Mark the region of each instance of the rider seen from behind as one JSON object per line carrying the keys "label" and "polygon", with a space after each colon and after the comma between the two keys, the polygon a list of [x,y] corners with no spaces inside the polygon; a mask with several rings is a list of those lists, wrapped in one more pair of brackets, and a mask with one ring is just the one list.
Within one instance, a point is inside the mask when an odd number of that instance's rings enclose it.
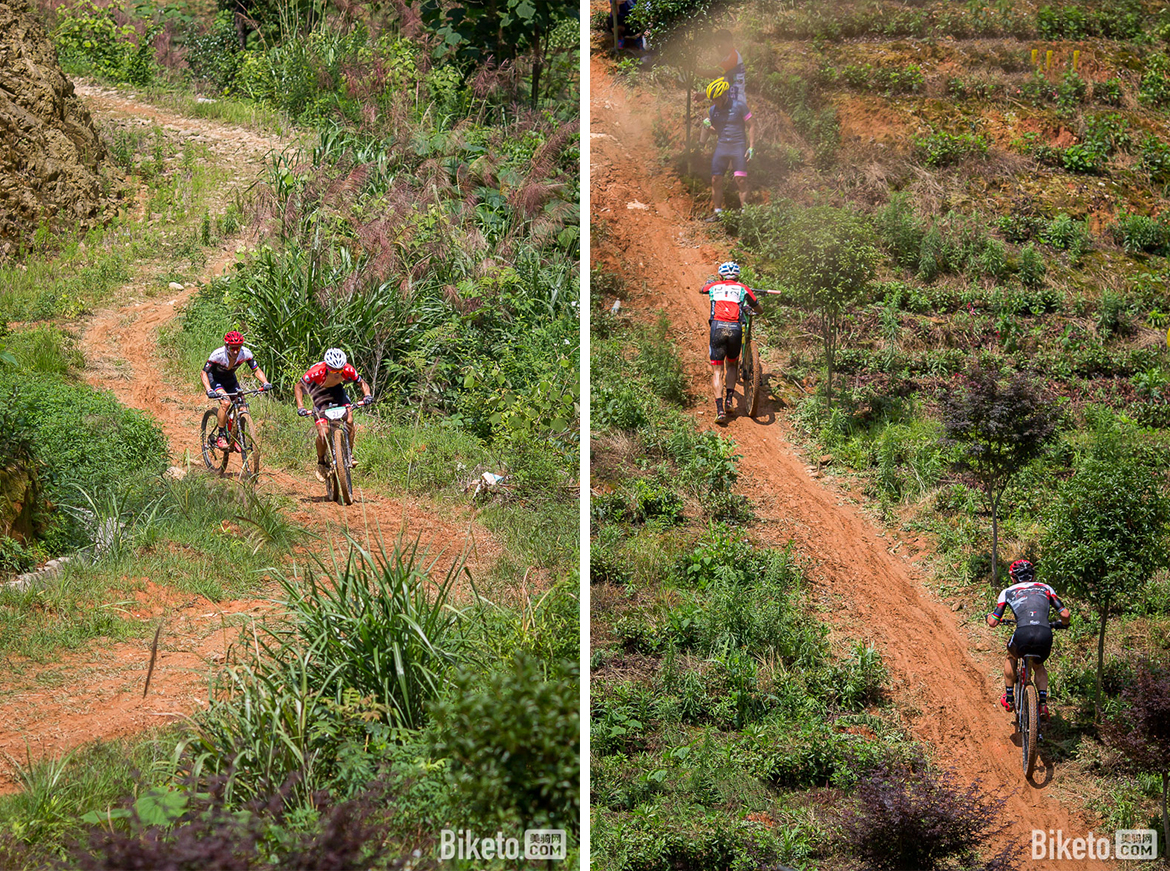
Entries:
{"label": "rider seen from behind", "polygon": [[[361,386],[363,397],[359,404],[368,405],[372,400],[371,388],[347,361],[345,353],[336,347],[325,352],[323,361],[311,366],[295,385],[295,399],[299,414],[303,416],[314,415],[317,432],[316,442],[317,462],[316,477],[323,483],[329,471],[328,448],[328,426],[320,411],[333,406],[348,406],[352,404],[343,385],[354,382]],[[352,453],[355,437],[353,411],[349,409],[346,415],[348,437],[351,454],[349,463],[355,466],[357,462]],[[311,411],[305,408],[305,391],[312,397],[313,407]]]}
{"label": "rider seen from behind", "polygon": [[709,343],[709,358],[712,365],[717,424],[727,422],[738,374],[738,362],[741,350],[746,307],[756,314],[762,313],[762,308],[751,289],[738,281],[741,270],[736,262],[728,261],[720,265],[718,272],[720,277],[707,283],[699,292],[709,295],[711,304]]}
{"label": "rider seen from behind", "polygon": [[240,390],[235,372],[240,365],[246,363],[254,376],[261,382],[263,391],[271,391],[273,387],[255,359],[252,351],[244,346],[244,338],[240,332],[233,330],[224,335],[224,345],[212,352],[202,369],[201,377],[208,399],[221,399],[217,413],[218,430],[215,436],[216,446],[221,450],[227,450],[230,446],[226,431],[227,419],[231,404],[231,396]]}
{"label": "rider seen from behind", "polygon": [[1028,655],[1036,657],[1034,675],[1041,717],[1047,718],[1049,714],[1047,703],[1048,677],[1044,663],[1051,651],[1053,636],[1050,626],[1050,611],[1055,608],[1059,613],[1061,628],[1068,626],[1071,614],[1050,586],[1035,581],[1035,568],[1027,559],[1018,559],[1010,565],[1008,572],[1012,585],[1000,592],[994,612],[987,615],[987,624],[994,628],[1002,620],[1006,608],[1010,606],[1016,621],[1016,628],[1007,644],[1007,655],[1004,666],[1005,692],[999,703],[1008,711],[1013,712],[1015,708],[1014,689],[1019,657]]}

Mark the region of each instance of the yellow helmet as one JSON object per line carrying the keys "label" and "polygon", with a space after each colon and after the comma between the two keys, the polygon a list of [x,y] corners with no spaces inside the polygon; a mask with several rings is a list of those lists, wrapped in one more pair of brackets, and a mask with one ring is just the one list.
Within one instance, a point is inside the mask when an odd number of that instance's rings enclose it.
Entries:
{"label": "yellow helmet", "polygon": [[730,90],[730,85],[725,78],[720,78],[711,82],[706,89],[706,95],[709,100],[715,101]]}

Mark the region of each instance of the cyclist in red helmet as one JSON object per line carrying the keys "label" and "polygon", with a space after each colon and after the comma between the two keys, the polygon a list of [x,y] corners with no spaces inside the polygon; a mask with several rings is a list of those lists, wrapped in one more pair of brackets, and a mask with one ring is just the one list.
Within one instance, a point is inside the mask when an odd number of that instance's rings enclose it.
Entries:
{"label": "cyclist in red helmet", "polygon": [[225,429],[231,402],[230,396],[240,390],[235,372],[240,365],[246,363],[254,376],[262,383],[262,390],[270,391],[274,388],[256,361],[252,352],[244,346],[244,338],[240,332],[233,330],[224,335],[224,345],[212,352],[202,370],[201,377],[208,398],[221,400],[217,414],[218,430],[215,436],[216,446],[222,450],[228,449],[230,445]]}
{"label": "cyclist in red helmet", "polygon": [[1009,712],[1014,712],[1014,688],[1019,657],[1032,654],[1037,657],[1034,672],[1041,716],[1047,718],[1049,714],[1047,703],[1048,678],[1044,662],[1049,656],[1053,639],[1049,613],[1055,608],[1059,613],[1059,626],[1067,628],[1072,614],[1048,585],[1035,581],[1034,565],[1026,559],[1018,559],[1011,564],[1008,571],[1012,585],[1000,592],[995,610],[987,615],[987,624],[994,628],[1002,619],[1006,608],[1010,606],[1016,619],[1016,628],[1007,644],[1007,655],[1004,666],[1005,692],[999,703]]}
{"label": "cyclist in red helmet", "polygon": [[[363,380],[352,365],[348,363],[345,353],[337,348],[330,348],[325,352],[323,361],[314,364],[295,385],[294,391],[298,414],[305,416],[314,415],[317,431],[316,445],[317,463],[315,475],[319,481],[324,482],[329,471],[328,452],[328,430],[326,419],[319,413],[321,409],[333,406],[352,404],[343,386],[347,383],[358,383],[363,391],[363,397],[359,404],[368,405],[373,399],[369,384]],[[355,428],[352,409],[346,415],[351,465],[356,465],[353,450],[355,439]],[[305,409],[305,396],[308,392],[313,404],[313,410]]]}

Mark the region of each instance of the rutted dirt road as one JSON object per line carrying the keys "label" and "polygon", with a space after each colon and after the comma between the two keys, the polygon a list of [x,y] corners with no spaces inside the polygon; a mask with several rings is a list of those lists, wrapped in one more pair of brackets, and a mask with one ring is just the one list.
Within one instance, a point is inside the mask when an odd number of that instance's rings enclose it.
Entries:
{"label": "rutted dirt road", "polygon": [[[165,578],[143,579],[135,602],[124,605],[131,615],[153,625],[165,621],[148,698],[141,697],[149,656],[150,640],[91,646],[47,664],[24,663],[0,685],[3,713],[0,719],[0,793],[18,790],[13,761],[55,756],[87,742],[141,733],[173,722],[207,702],[208,680],[249,615],[259,616],[274,606],[268,599],[216,602],[165,588]],[[152,415],[168,437],[172,462],[182,467],[190,455],[194,474],[202,474],[198,448],[200,420],[208,405],[192,372],[188,383],[169,383],[157,346],[157,330],[175,317],[196,286],[154,296],[145,291],[153,278],[142,277],[115,293],[116,304],[91,316],[80,340],[86,363],[85,377],[95,388],[112,391],[122,403]],[[292,474],[262,467],[260,490],[293,503],[292,519],[335,545],[345,531],[362,541],[369,534],[390,542],[401,532],[443,558],[441,566],[464,554],[473,576],[489,569],[500,548],[469,510],[430,511],[416,500],[409,502],[363,491],[357,475],[358,501],[347,509],[324,500],[323,487],[311,476],[310,424],[306,423],[305,474]],[[267,154],[288,145],[279,139],[218,122],[187,118],[138,102],[120,91],[81,85],[77,89],[96,118],[163,127],[165,134],[206,144],[214,159],[234,169],[234,178],[216,194],[221,205],[254,181]],[[204,283],[225,273],[236,259],[240,239],[231,239],[217,252],[212,252],[199,280]],[[261,402],[253,410],[263,427]],[[208,336],[208,352],[220,337]]]}
{"label": "rutted dirt road", "polygon": [[[1008,796],[1005,813],[1014,834],[1027,849],[1032,829],[1062,829],[1068,837],[1084,836],[1091,826],[1052,797],[1052,784],[1061,782],[1061,769],[1037,771],[1036,786],[1023,781],[1009,718],[996,704],[1003,685],[991,676],[997,665],[990,654],[975,655],[955,615],[926,589],[924,574],[900,554],[891,553],[893,542],[841,496],[814,480],[796,450],[785,440],[772,403],[763,399],[759,418],[735,417],[726,431],[742,453],[741,482],[755,502],[765,536],[780,544],[793,539],[797,551],[816,560],[811,585],[828,591],[837,604],[849,603],[851,614],[836,626],[845,635],[874,643],[882,652],[900,708],[909,711],[909,728],[965,780],[980,780],[988,792]],[[699,407],[699,427],[712,428],[709,367],[705,357],[709,303],[696,292],[729,252],[720,233],[692,218],[692,201],[676,177],[655,168],[652,99],[639,92],[636,112],[632,96],[611,77],[608,61],[591,58],[591,220],[605,229],[594,237],[593,258],[623,277],[634,294],[628,307],[648,320],[658,308],[667,313],[694,392],[705,398]],[[1115,867],[1110,863],[1075,861],[1044,862],[1043,868],[1089,869]]]}

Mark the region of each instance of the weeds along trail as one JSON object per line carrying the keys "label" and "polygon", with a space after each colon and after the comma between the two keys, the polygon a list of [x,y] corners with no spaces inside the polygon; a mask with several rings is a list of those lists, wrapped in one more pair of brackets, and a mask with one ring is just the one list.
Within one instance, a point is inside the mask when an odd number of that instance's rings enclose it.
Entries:
{"label": "weeds along trail", "polygon": [[[266,599],[212,602],[200,596],[168,589],[162,577],[144,579],[145,591],[125,607],[136,620],[165,624],[147,698],[141,694],[151,651],[149,641],[121,642],[65,655],[50,664],[23,664],[19,677],[0,686],[5,715],[0,720],[0,794],[19,790],[15,763],[58,755],[89,741],[133,735],[175,722],[207,702],[208,676],[222,662],[242,623],[271,611],[273,603]],[[115,305],[94,313],[83,326],[80,346],[86,360],[85,378],[94,388],[111,391],[122,404],[145,412],[155,419],[170,442],[171,462],[201,475],[202,461],[198,451],[200,419],[208,405],[197,386],[195,372],[183,383],[170,382],[158,346],[158,330],[174,318],[196,287],[158,292],[158,283],[150,268],[157,263],[136,266],[136,278],[114,294]],[[466,518],[448,510],[442,517],[417,504],[357,489],[358,502],[346,509],[329,501],[309,470],[311,447],[306,423],[305,474],[262,468],[260,491],[291,504],[290,519],[320,536],[320,550],[338,549],[347,533],[362,542],[380,537],[390,544],[400,532],[443,557],[437,569],[464,553],[473,577],[489,569],[499,552],[497,543],[469,512]],[[166,135],[195,139],[233,170],[233,179],[214,195],[220,206],[253,183],[266,155],[289,144],[277,138],[216,122],[186,118],[136,101],[112,89],[80,85],[77,89],[96,117],[163,127]],[[240,240],[232,237],[210,253],[199,280],[205,283],[225,273],[235,261]],[[263,412],[258,403],[253,409],[261,429]],[[220,337],[208,336],[209,351]],[[226,517],[225,534],[232,534],[230,519]]]}
{"label": "weeds along trail", "polygon": [[[772,401],[763,397],[759,418],[734,417],[726,432],[741,452],[741,482],[763,521],[759,534],[782,545],[791,538],[798,552],[813,559],[813,584],[831,594],[838,607],[831,617],[836,631],[877,645],[889,669],[896,701],[915,737],[929,744],[938,760],[969,780],[980,780],[988,792],[1008,796],[1004,816],[1026,849],[1032,829],[1057,829],[1084,834],[1090,825],[1052,796],[1061,779],[1060,770],[1036,773],[1036,787],[1023,781],[1009,718],[997,707],[999,661],[991,654],[975,655],[956,616],[927,590],[925,578],[854,505],[810,477],[805,463],[785,438]],[[709,367],[706,357],[708,302],[696,292],[729,249],[718,229],[710,232],[692,216],[691,199],[677,178],[655,167],[657,150],[651,133],[656,113],[651,98],[640,92],[636,99],[613,78],[610,63],[591,57],[591,219],[593,223],[593,260],[623,278],[633,294],[627,306],[649,323],[660,309],[668,315],[694,394],[703,397],[696,413],[698,427],[711,428]],[[1079,861],[1047,863],[1045,867],[1106,868],[1112,863]],[[848,603],[848,614],[841,614],[839,604]]]}

